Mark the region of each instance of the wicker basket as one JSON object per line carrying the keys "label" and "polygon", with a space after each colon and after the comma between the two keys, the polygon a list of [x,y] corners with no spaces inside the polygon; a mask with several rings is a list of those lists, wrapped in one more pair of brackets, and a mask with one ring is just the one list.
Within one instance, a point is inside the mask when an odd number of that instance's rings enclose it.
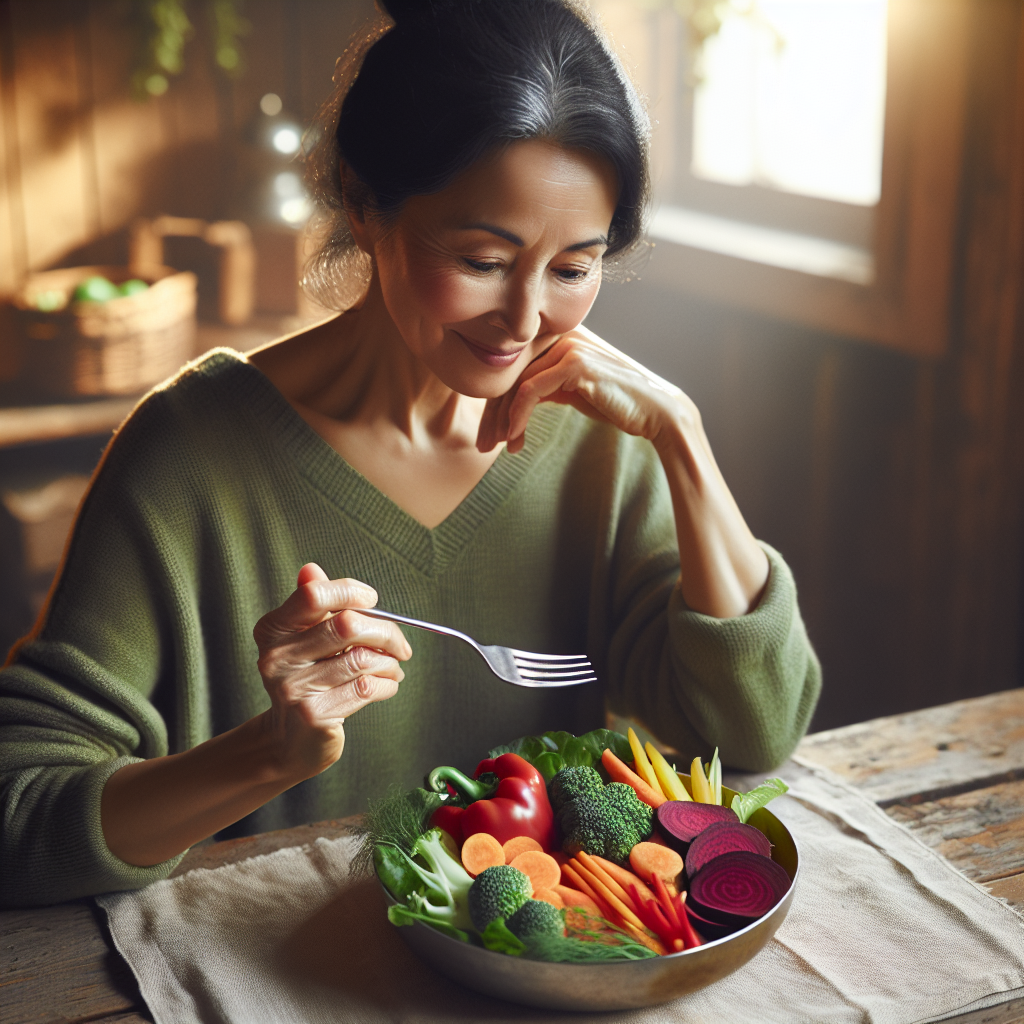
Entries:
{"label": "wicker basket", "polygon": [[[137,274],[127,267],[73,267],[29,275],[15,301],[23,333],[22,379],[36,392],[56,397],[76,397],[137,394],[174,373],[192,356],[195,342],[196,275],[164,267]],[[137,276],[152,286],[143,292],[102,302],[77,302],[51,312],[36,309],[40,294],[55,292],[70,295],[78,284],[93,276],[104,276],[117,285]]]}

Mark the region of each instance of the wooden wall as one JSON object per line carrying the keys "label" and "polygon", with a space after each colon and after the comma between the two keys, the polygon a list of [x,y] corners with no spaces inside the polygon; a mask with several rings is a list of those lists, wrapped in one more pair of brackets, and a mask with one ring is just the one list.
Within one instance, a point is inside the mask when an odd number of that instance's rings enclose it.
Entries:
{"label": "wooden wall", "polygon": [[[208,218],[237,214],[238,159],[246,126],[256,113],[263,93],[276,91],[296,116],[307,121],[330,91],[334,64],[354,28],[373,11],[372,0],[249,0],[244,11],[253,29],[244,39],[247,70],[233,82],[214,70],[203,14],[206,5],[189,5],[197,32],[186,48],[186,69],[164,96],[141,103],[131,98],[128,85],[136,51],[136,25],[126,0],[0,0],[0,296],[11,291],[26,271],[57,265],[86,253],[123,252],[123,229],[135,215],[164,212]],[[96,244],[101,239],[113,240],[106,249]]]}
{"label": "wooden wall", "polygon": [[[976,0],[972,22],[969,130],[964,159],[952,345],[941,359],[924,359],[742,313],[640,283],[606,287],[589,322],[688,390],[701,406],[719,460],[757,534],[781,549],[796,572],[806,619],[825,666],[826,687],[815,726],[822,728],[1021,684],[1024,625],[1024,333],[1021,320],[1024,159],[1023,0]],[[138,105],[126,93],[132,48],[126,5],[118,0],[0,0],[0,294],[11,289],[24,272],[123,247],[123,227],[139,212],[221,217],[235,212],[240,140],[263,92],[276,91],[299,117],[309,118],[330,87],[331,72],[351,30],[372,8],[368,0],[248,0],[247,73],[232,83],[214,74],[201,32],[190,45],[188,71],[164,98]]]}

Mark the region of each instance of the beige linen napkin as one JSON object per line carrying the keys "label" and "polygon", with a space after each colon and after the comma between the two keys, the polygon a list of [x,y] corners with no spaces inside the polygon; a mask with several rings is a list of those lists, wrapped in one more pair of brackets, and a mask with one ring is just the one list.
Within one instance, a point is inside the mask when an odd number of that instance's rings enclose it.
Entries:
{"label": "beige linen napkin", "polygon": [[769,945],[739,971],[704,990],[660,1007],[609,1014],[570,1014],[529,1009],[483,997],[450,982],[419,962],[386,919],[383,897],[375,880],[349,876],[353,839],[324,840],[211,870],[198,870],[138,891],[101,897],[116,945],[133,969],[156,1024],[278,1024],[292,1021],[307,1024],[434,1024],[438,1022],[570,1022],[596,1020],[648,1024],[689,1021],[705,1024],[915,1024],[998,1003],[1024,993],[1024,923],[1014,912],[963,877],[870,802],[828,772],[789,763],[781,772],[792,792],[771,805],[798,840],[802,873],[789,915]]}

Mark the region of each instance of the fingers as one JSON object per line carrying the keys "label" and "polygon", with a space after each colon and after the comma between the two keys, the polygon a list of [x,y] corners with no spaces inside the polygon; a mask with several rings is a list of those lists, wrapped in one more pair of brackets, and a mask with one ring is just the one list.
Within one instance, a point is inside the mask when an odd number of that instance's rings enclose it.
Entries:
{"label": "fingers", "polygon": [[352,681],[318,693],[312,700],[318,717],[329,718],[348,718],[369,704],[389,699],[397,694],[401,680],[383,676],[361,675]]}
{"label": "fingers", "polygon": [[289,635],[323,621],[326,616],[344,609],[373,607],[377,602],[377,594],[372,588],[354,579],[330,580],[316,563],[309,563],[300,570],[298,587],[279,608],[275,609],[262,618],[254,631],[258,645],[262,648],[281,641]]}

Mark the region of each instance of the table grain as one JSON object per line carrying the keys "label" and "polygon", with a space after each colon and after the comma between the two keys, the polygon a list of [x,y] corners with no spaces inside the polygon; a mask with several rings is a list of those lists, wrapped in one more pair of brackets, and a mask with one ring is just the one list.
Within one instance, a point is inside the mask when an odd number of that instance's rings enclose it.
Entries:
{"label": "table grain", "polygon": [[[967,876],[1024,913],[1024,689],[1017,689],[810,735],[799,745],[797,758],[830,768],[874,801]],[[113,948],[102,914],[88,899],[48,908],[0,912],[0,1016],[5,1024],[145,1024],[151,1020],[129,968]],[[348,834],[357,818],[329,821],[193,848],[174,873],[231,863],[282,848]],[[991,1009],[958,1016],[955,1024],[1020,1024],[1024,1019],[1024,1000],[1013,1000]]]}

